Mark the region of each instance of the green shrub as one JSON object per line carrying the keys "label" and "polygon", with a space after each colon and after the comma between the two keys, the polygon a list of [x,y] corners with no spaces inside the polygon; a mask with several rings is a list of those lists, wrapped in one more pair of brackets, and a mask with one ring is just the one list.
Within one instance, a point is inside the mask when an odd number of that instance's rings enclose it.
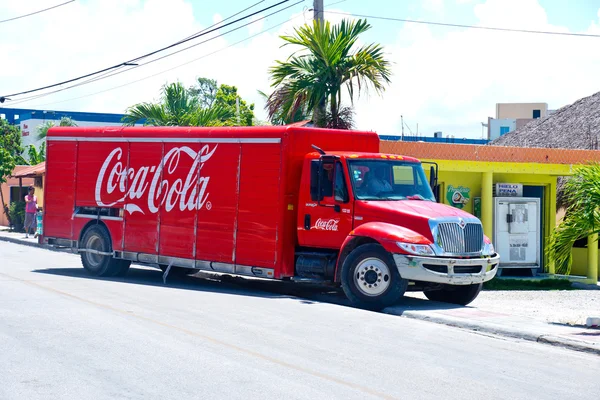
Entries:
{"label": "green shrub", "polygon": [[25,202],[21,201],[17,202],[12,202],[9,207],[9,216],[13,225],[16,227],[22,227],[24,223],[25,213]]}

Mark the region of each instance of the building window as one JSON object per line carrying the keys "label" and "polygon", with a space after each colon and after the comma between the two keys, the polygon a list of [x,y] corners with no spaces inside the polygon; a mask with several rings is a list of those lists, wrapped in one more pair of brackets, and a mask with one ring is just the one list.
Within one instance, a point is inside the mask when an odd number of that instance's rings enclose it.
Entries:
{"label": "building window", "polygon": [[533,118],[536,119],[541,117],[541,110],[533,110]]}
{"label": "building window", "polygon": [[506,126],[501,126],[500,129],[500,134],[501,136],[509,132],[510,131],[510,127]]}

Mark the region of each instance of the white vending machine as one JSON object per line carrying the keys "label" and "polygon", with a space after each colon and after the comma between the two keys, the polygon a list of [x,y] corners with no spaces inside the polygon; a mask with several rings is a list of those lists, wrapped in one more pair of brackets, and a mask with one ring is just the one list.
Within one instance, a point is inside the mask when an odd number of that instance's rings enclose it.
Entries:
{"label": "white vending machine", "polygon": [[494,245],[500,257],[499,275],[503,268],[524,268],[531,269],[534,274],[541,265],[541,210],[539,198],[512,197],[495,197],[494,202]]}

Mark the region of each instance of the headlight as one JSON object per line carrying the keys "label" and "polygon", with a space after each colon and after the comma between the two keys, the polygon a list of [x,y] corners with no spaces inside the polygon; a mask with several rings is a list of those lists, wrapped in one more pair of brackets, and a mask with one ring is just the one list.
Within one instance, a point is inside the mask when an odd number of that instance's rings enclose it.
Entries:
{"label": "headlight", "polygon": [[485,243],[483,249],[483,255],[490,256],[495,254],[495,249],[492,243]]}
{"label": "headlight", "polygon": [[397,242],[397,244],[401,249],[407,253],[417,255],[430,256],[434,256],[435,254],[433,250],[429,245],[413,244],[411,243]]}

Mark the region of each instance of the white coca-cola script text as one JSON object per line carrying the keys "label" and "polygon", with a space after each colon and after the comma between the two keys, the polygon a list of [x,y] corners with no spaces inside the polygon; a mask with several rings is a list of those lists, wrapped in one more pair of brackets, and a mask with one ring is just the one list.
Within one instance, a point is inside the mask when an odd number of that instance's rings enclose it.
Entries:
{"label": "white coca-cola script text", "polygon": [[314,229],[318,230],[333,231],[338,231],[338,227],[339,219],[331,219],[327,220],[319,218],[315,223]]}
{"label": "white coca-cola script text", "polygon": [[[147,201],[147,207],[150,213],[157,213],[162,205],[167,213],[177,206],[180,211],[201,210],[206,203],[209,195],[207,188],[211,177],[200,174],[203,166],[213,155],[218,145],[211,147],[205,144],[198,153],[187,146],[173,148],[166,153],[158,165],[142,166],[136,169],[122,165],[127,162],[127,157],[123,157],[123,151],[120,147],[113,150],[106,158],[98,175],[95,188],[95,201],[99,207],[110,207],[120,202],[126,202],[125,209],[131,214],[135,212],[145,213],[135,200]],[[182,157],[190,157],[193,161],[185,180],[176,177],[182,174],[175,173]],[[115,191],[122,195],[118,200],[106,203],[102,198],[103,195],[110,195]]]}

